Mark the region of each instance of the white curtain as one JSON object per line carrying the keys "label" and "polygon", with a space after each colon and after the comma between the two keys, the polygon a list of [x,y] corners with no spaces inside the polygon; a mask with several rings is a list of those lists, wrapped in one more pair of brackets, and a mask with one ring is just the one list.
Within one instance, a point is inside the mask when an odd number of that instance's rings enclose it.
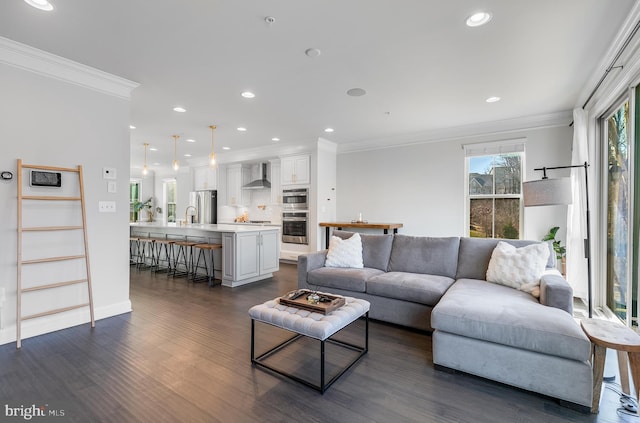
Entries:
{"label": "white curtain", "polygon": [[[573,168],[571,172],[572,194],[572,203],[568,206],[567,219],[567,241],[566,268],[567,278],[574,291],[574,296],[586,299],[588,291],[587,277],[587,262],[584,252],[584,239],[586,239],[586,196],[584,168]],[[571,165],[579,165],[588,162],[588,140],[587,136],[588,114],[584,109],[574,109],[573,114],[574,129]]]}

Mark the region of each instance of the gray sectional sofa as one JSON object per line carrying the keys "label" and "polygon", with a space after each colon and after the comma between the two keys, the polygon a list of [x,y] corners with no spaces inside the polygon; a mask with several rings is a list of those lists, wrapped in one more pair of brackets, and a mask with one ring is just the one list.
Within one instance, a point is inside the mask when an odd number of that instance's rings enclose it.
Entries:
{"label": "gray sectional sofa", "polygon": [[[572,316],[573,302],[572,289],[559,273],[552,271],[542,276],[539,299],[525,292],[484,280],[492,253],[499,240],[459,237],[415,237],[403,235],[361,235],[364,268],[346,268],[324,267],[327,250],[299,256],[298,262],[298,286],[365,299],[371,303],[370,318],[433,332],[433,361],[437,368],[465,372],[556,398],[586,413],[590,409],[592,398],[592,374],[590,365],[591,343]],[[519,248],[537,241],[504,240]],[[555,255],[550,245],[548,268],[555,269]],[[352,232],[334,231],[334,235],[344,239],[351,237]]]}

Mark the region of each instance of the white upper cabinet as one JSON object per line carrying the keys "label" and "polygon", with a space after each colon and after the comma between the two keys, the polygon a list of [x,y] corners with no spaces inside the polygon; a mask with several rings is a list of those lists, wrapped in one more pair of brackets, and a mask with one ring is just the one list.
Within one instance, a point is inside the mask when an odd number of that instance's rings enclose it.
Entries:
{"label": "white upper cabinet", "polygon": [[282,185],[287,185],[310,184],[310,155],[302,155],[300,156],[290,156],[281,158],[281,181]]}
{"label": "white upper cabinet", "polygon": [[281,180],[281,167],[280,160],[270,160],[271,178],[270,180],[271,184],[271,204],[277,205],[282,203]]}
{"label": "white upper cabinet", "polygon": [[193,167],[193,185],[194,191],[203,190],[214,190],[218,189],[217,182],[217,167],[212,168],[209,166],[202,166],[198,167]]}
{"label": "white upper cabinet", "polygon": [[250,202],[250,192],[241,188],[245,185],[250,177],[250,169],[244,168],[241,164],[227,166],[227,197],[226,205],[235,206],[247,206]]}

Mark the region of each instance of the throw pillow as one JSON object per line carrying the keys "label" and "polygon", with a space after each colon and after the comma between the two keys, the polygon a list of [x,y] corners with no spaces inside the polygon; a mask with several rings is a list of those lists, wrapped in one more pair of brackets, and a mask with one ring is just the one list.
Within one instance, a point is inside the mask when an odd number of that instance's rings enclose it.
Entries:
{"label": "throw pillow", "polygon": [[533,244],[519,248],[500,240],[493,251],[489,264],[486,276],[487,281],[504,285],[527,292],[537,298],[539,297],[540,289],[539,290],[540,279],[544,273],[549,254],[549,250],[547,245],[543,243]]}
{"label": "throw pillow", "polygon": [[325,267],[338,267],[363,268],[362,241],[360,236],[358,233],[354,233],[354,235],[347,239],[342,239],[332,235],[330,242],[325,263]]}

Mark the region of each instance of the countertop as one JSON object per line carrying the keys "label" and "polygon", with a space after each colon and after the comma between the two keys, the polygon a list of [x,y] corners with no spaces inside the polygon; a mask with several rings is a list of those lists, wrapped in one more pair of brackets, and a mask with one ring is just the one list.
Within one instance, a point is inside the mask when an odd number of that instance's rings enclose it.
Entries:
{"label": "countertop", "polygon": [[280,225],[270,224],[248,224],[244,223],[240,224],[195,224],[179,225],[175,223],[169,223],[165,224],[161,222],[139,222],[135,223],[130,223],[130,227],[135,228],[147,228],[180,229],[185,229],[215,232],[244,232],[271,231],[280,230]]}

